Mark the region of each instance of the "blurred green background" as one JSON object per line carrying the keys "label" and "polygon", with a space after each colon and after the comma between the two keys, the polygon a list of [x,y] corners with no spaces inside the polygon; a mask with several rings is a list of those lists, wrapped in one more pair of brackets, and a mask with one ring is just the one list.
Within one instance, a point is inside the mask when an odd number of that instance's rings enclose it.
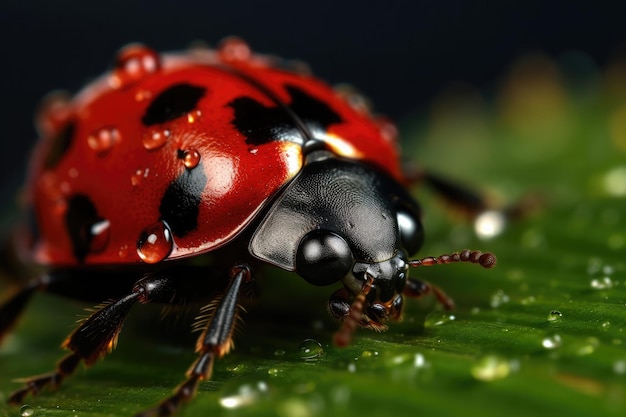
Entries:
{"label": "blurred green background", "polygon": [[[624,416],[626,411],[626,276],[624,254],[626,247],[626,216],[623,209],[626,192],[626,61],[618,56],[600,68],[583,53],[575,53],[560,62],[538,53],[520,56],[488,91],[465,83],[451,83],[425,107],[404,119],[401,128],[405,156],[429,169],[478,187],[503,205],[531,195],[540,197],[541,207],[499,229],[490,219],[477,223],[460,220],[425,188],[414,190],[425,208],[426,243],[419,256],[438,255],[467,247],[496,252],[499,264],[492,271],[465,264],[421,268],[412,272],[443,287],[456,300],[457,310],[446,313],[431,299],[409,302],[404,321],[382,334],[359,331],[352,346],[341,350],[329,344],[336,327],[324,310],[331,288],[313,288],[293,276],[268,269],[261,280],[263,292],[258,304],[247,313],[233,353],[217,363],[212,381],[202,384],[198,396],[180,415],[313,417],[318,416],[464,415],[469,416]],[[177,385],[195,356],[186,320],[163,319],[149,306],[136,306],[121,336],[118,350],[86,372],[80,371],[58,391],[27,399],[27,408],[4,406],[7,393],[18,386],[12,379],[49,370],[62,353],[56,348],[70,330],[81,308],[88,307],[43,294],[36,297],[16,332],[0,348],[0,416],[110,416],[127,415],[155,403]]]}
{"label": "blurred green background", "polygon": [[[417,269],[413,274],[442,286],[456,301],[457,310],[447,314],[431,299],[408,303],[405,320],[382,334],[359,331],[352,346],[340,350],[329,344],[336,327],[325,311],[330,288],[314,288],[291,275],[268,269],[260,280],[263,290],[259,303],[246,314],[232,354],[216,364],[213,381],[202,384],[197,399],[182,411],[182,415],[310,417],[323,416],[461,415],[472,416],[624,416],[626,411],[626,274],[623,254],[626,249],[626,220],[622,210],[626,189],[626,55],[623,47],[625,6],[619,2],[533,1],[341,2],[321,0],[296,6],[292,1],[189,2],[174,8],[166,1],[111,0],[106,2],[9,0],[0,3],[0,30],[6,64],[0,67],[0,132],[4,150],[0,155],[1,226],[13,224],[10,209],[33,140],[32,109],[42,95],[58,86],[74,90],[102,70],[122,44],[140,40],[160,50],[179,49],[195,38],[215,42],[229,33],[245,37],[255,50],[306,60],[325,80],[351,82],[371,96],[377,109],[399,120],[405,159],[480,189],[502,206],[535,195],[543,205],[523,218],[503,226],[488,216],[478,223],[463,220],[422,187],[414,191],[425,209],[426,244],[419,256],[437,255],[466,247],[496,252],[498,267],[489,271],[466,264]],[[118,349],[87,372],[81,370],[58,391],[27,399],[23,407],[6,407],[3,399],[19,385],[13,379],[50,370],[62,353],[58,347],[86,305],[42,294],[36,296],[16,330],[0,348],[0,416],[127,416],[158,401],[176,387],[194,357],[189,317],[160,319],[158,307],[136,306],[121,336]],[[5,294],[5,282],[0,280],[0,294]]]}

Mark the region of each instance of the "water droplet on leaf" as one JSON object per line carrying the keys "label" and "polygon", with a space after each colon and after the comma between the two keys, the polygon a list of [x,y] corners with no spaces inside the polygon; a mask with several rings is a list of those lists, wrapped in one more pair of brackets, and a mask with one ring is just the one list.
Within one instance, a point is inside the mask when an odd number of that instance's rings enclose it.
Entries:
{"label": "water droplet on leaf", "polygon": [[560,335],[556,334],[552,335],[550,335],[545,337],[542,341],[542,346],[546,349],[551,350],[559,348],[562,346],[562,339]]}
{"label": "water droplet on leaf", "polygon": [[591,288],[597,290],[602,290],[609,289],[613,287],[613,283],[610,277],[606,276],[604,276],[604,277],[592,279],[590,283]]}
{"label": "water droplet on leaf", "polygon": [[235,409],[253,405],[268,395],[269,387],[265,381],[256,381],[258,382],[245,383],[232,387],[227,386],[222,390],[219,402],[222,407],[228,409]]}
{"label": "water droplet on leaf", "polygon": [[505,378],[509,375],[511,368],[508,360],[496,355],[486,355],[479,359],[475,365],[471,369],[471,373],[474,378],[478,380],[488,382]]}
{"label": "water droplet on leaf", "polygon": [[560,311],[556,310],[553,310],[548,314],[547,321],[552,322],[558,321],[562,318],[562,314]]}
{"label": "water droplet on leaf", "polygon": [[494,210],[490,210],[484,212],[477,216],[474,222],[474,229],[477,236],[484,241],[495,237],[501,234],[504,230],[506,226],[506,216],[500,211]]}
{"label": "water droplet on leaf", "polygon": [[424,324],[425,328],[430,328],[442,325],[455,320],[456,319],[455,315],[448,312],[442,312],[436,311],[428,314],[425,319]]}
{"label": "water droplet on leaf", "polygon": [[490,303],[491,307],[495,308],[499,307],[504,304],[509,302],[510,300],[509,296],[502,290],[499,290],[491,296]]}
{"label": "water droplet on leaf", "polygon": [[300,344],[299,348],[300,354],[300,358],[308,362],[313,362],[318,360],[324,355],[324,351],[323,347],[320,343],[313,339],[306,339]]}
{"label": "water droplet on leaf", "polygon": [[29,405],[24,405],[20,408],[19,412],[21,417],[30,417],[34,415],[35,413],[35,409]]}

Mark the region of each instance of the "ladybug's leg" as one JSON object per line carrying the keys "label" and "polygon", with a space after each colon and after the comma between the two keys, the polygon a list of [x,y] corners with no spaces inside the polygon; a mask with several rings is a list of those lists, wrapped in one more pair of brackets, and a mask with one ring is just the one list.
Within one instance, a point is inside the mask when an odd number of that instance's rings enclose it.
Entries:
{"label": "ladybug's leg", "polygon": [[[56,387],[68,376],[72,374],[82,360],[88,367],[114,349],[124,322],[131,308],[136,302],[145,303],[155,302],[168,303],[182,301],[180,292],[185,292],[184,279],[172,279],[176,274],[167,271],[156,273],[152,273],[135,283],[131,293],[115,301],[102,306],[84,321],[80,325],[63,343],[63,347],[68,349],[72,352],[62,358],[53,372],[46,374],[26,379],[25,386],[10,395],[8,402],[14,404],[21,404],[28,393],[37,394],[42,388],[49,386]],[[194,276],[187,281],[194,281]]]}
{"label": "ladybug's leg", "polygon": [[196,351],[199,355],[198,359],[191,365],[186,374],[186,380],[176,388],[171,396],[165,399],[158,405],[139,414],[140,417],[157,416],[169,416],[175,413],[183,402],[189,401],[195,394],[199,382],[211,378],[214,360],[228,353],[233,346],[232,337],[236,322],[239,308],[239,297],[245,285],[251,281],[251,274],[248,266],[237,266],[231,270],[232,281],[223,294],[215,308],[212,303],[203,310],[213,311],[205,327],[196,344]]}
{"label": "ladybug's leg", "polygon": [[3,303],[0,307],[0,343],[3,338],[12,328],[26,305],[34,293],[42,289],[45,285],[46,277],[45,275],[30,281],[27,285],[23,287],[15,294]]}
{"label": "ladybug's leg", "polygon": [[[108,298],[115,299],[127,293],[128,289],[137,279],[137,273],[131,274],[116,274],[116,278],[113,283],[109,278],[111,271],[107,270],[102,272],[90,270],[70,269],[60,269],[47,272],[30,281],[0,305],[0,342],[11,330],[22,312],[29,301],[36,292],[48,292],[83,300],[96,301]],[[84,279],[87,273],[90,279]]]}
{"label": "ladybug's leg", "polygon": [[447,310],[451,310],[455,308],[455,304],[452,298],[451,298],[440,288],[426,281],[409,278],[406,282],[406,284],[403,290],[403,295],[408,296],[406,297],[417,299],[429,294],[434,294],[438,302]]}
{"label": "ladybug's leg", "polygon": [[485,196],[475,190],[425,170],[412,166],[407,169],[405,174],[408,180],[412,183],[422,183],[429,187],[439,195],[447,202],[453,206],[461,209],[466,212],[471,216],[474,217],[487,210],[493,208],[493,205],[489,202]]}
{"label": "ladybug's leg", "polygon": [[487,211],[496,210],[500,211],[505,218],[510,219],[522,218],[542,207],[544,203],[542,196],[534,194],[528,194],[508,206],[502,207],[492,201],[483,194],[465,185],[425,170],[418,169],[417,167],[407,167],[405,174],[407,180],[411,183],[422,183],[430,188],[440,196],[449,204],[467,214],[470,218],[474,218]]}

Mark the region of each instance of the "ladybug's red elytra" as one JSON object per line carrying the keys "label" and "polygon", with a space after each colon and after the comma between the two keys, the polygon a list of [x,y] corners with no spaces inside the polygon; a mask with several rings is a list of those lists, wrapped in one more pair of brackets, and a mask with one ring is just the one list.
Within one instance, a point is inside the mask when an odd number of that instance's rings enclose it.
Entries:
{"label": "ladybug's red elytra", "polygon": [[[407,190],[409,182],[401,168],[395,128],[387,119],[372,114],[355,93],[345,89],[335,90],[312,76],[300,63],[252,53],[243,41],[229,37],[218,49],[194,48],[182,53],[161,55],[142,45],[132,45],[120,50],[113,68],[72,98],[56,94],[45,99],[37,119],[40,138],[31,163],[26,194],[33,220],[25,250],[32,261],[45,267],[45,271],[0,306],[0,337],[7,334],[34,291],[48,291],[102,302],[112,298],[78,326],[62,345],[70,351],[50,374],[29,378],[23,387],[9,396],[9,403],[21,404],[26,395],[38,393],[44,386],[56,386],[82,362],[89,366],[113,349],[130,308],[137,303],[216,303],[208,318],[197,324],[203,329],[196,346],[198,357],[172,395],[139,415],[170,415],[193,396],[200,381],[210,378],[214,360],[229,352],[239,304],[253,284],[253,268],[265,263],[292,272],[314,285],[341,284],[328,301],[331,315],[343,322],[334,337],[335,345],[348,345],[357,326],[383,331],[386,320],[399,320],[405,295],[414,299],[432,291],[447,309],[453,302],[438,288],[409,276],[409,267],[454,262],[472,262],[488,268],[495,264],[494,254],[468,251],[410,261],[409,256],[419,250],[423,241],[420,207]],[[421,174],[420,179],[451,198],[483,207],[482,201],[433,175]]]}

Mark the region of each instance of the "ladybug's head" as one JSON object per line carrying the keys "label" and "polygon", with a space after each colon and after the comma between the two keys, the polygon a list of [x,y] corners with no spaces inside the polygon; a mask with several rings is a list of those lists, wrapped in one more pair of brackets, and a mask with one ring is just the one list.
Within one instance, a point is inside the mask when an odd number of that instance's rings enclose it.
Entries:
{"label": "ladybug's head", "polygon": [[343,282],[343,287],[332,295],[329,301],[329,310],[331,315],[343,321],[343,325],[335,337],[335,344],[343,346],[348,344],[356,327],[363,327],[381,331],[386,329],[386,320],[398,320],[401,316],[403,304],[403,295],[416,298],[432,291],[446,308],[451,308],[454,304],[441,290],[427,283],[409,278],[409,268],[413,267],[462,262],[476,263],[488,269],[496,264],[494,254],[467,250],[452,254],[413,260],[409,260],[405,250],[399,248],[392,257],[383,261],[369,262],[355,260],[352,250],[344,238],[334,232],[318,229],[307,234],[300,243],[296,259],[297,273],[313,285],[328,285],[339,281]]}
{"label": "ladybug's head", "polygon": [[335,342],[339,345],[347,344],[354,329],[359,326],[379,330],[385,329],[384,321],[400,319],[404,295],[417,298],[432,289],[441,301],[445,296],[434,287],[408,277],[409,267],[454,262],[472,262],[487,266],[495,264],[494,255],[468,251],[463,253],[410,261],[407,255],[419,252],[424,239],[420,206],[400,183],[374,167],[355,161],[337,158],[331,155],[312,153],[301,171],[288,185],[269,208],[257,227],[249,244],[250,253],[261,260],[294,272],[312,285],[325,286],[341,282],[343,286],[330,297],[329,312],[344,323]]}

